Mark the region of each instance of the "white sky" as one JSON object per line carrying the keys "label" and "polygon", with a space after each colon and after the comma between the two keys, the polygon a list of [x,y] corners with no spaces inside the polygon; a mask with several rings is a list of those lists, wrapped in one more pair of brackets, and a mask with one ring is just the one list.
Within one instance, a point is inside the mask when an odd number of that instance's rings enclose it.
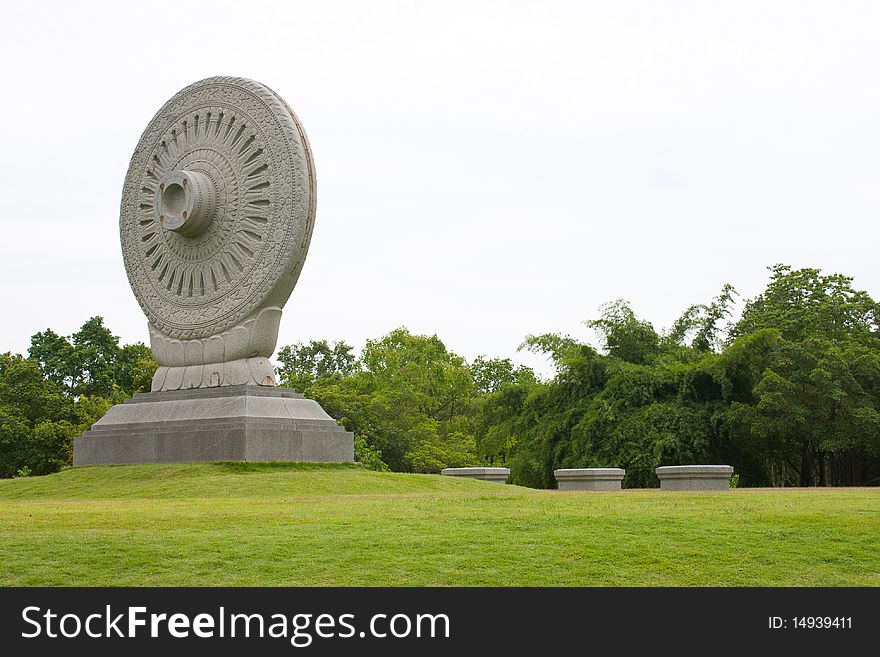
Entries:
{"label": "white sky", "polygon": [[708,301],[729,281],[747,298],[765,288],[768,265],[778,262],[846,273],[876,298],[880,295],[876,234],[880,195],[880,4],[868,2],[433,2],[178,2],[6,2],[0,16],[0,68],[4,82],[0,107],[0,304],[0,351],[26,352],[30,334],[48,327],[67,335],[96,313],[126,342],[147,341],[146,321],[127,284],[118,239],[118,207],[129,158],[148,120],[171,95],[191,82],[213,75],[241,75],[266,83],[284,97],[302,120],[315,154],[319,206],[311,250],[282,322],[279,345],[315,338],[344,339],[357,347],[399,326],[440,336],[449,348],[470,359],[482,352],[541,367],[541,360],[515,350],[526,334],[556,331],[593,339],[583,324],[604,303],[622,296],[659,329],[667,327],[689,304]]}

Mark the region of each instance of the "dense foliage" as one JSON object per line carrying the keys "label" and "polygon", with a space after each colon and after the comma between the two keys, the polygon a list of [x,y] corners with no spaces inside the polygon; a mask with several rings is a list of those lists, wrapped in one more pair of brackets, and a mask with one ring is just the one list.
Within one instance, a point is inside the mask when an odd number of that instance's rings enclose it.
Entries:
{"label": "dense foliage", "polygon": [[416,336],[401,327],[376,341],[368,340],[360,358],[351,358],[352,348],[344,343],[311,342],[307,345],[298,344],[280,350],[278,359],[281,384],[299,388],[323,405],[326,411],[357,435],[356,457],[374,468],[416,472],[436,472],[444,467],[469,465],[477,461],[474,426],[479,406],[479,392],[473,376],[464,359],[450,352],[437,337]]}
{"label": "dense foliage", "polygon": [[[695,463],[733,464],[743,486],[877,485],[880,481],[880,307],[848,277],[776,265],[766,291],[746,303],[740,319],[731,321],[735,292],[728,284],[712,302],[690,306],[666,332],[658,332],[622,299],[604,306],[598,318],[585,323],[600,336],[602,351],[570,336],[551,334],[528,336],[521,347],[549,357],[557,369],[554,378],[541,382],[530,368],[516,366],[508,359],[477,358],[471,363],[447,349],[437,336],[413,335],[403,327],[367,344],[359,355],[345,342],[312,341],[283,347],[278,354],[279,383],[305,392],[355,435],[356,458],[374,469],[434,473],[445,467],[487,464],[509,465],[514,483],[540,487],[554,487],[553,469],[564,467],[625,467],[629,486],[656,486],[656,466]],[[7,354],[0,357],[0,476],[49,472],[69,462],[71,439],[113,403],[148,386],[155,364],[144,345],[121,345],[96,317],[67,339],[49,330],[34,335],[28,358]]]}
{"label": "dense foliage", "polygon": [[587,323],[602,334],[606,356],[567,337],[548,335],[528,338],[525,346],[549,354],[557,364],[558,375],[548,383],[489,396],[483,405],[510,424],[509,434],[520,437],[507,455],[515,482],[536,486],[552,486],[555,467],[624,466],[630,486],[655,485],[655,466],[690,463],[724,463],[734,465],[743,485],[876,485],[880,479],[880,339],[877,304],[865,293],[852,289],[850,278],[776,265],[766,291],[746,304],[741,320],[731,325],[723,342],[721,323],[729,314],[733,291],[728,285],[711,304],[689,308],[666,335],[660,336],[622,301],[607,306],[600,319]]}
{"label": "dense foliage", "polygon": [[71,462],[73,439],[101,417],[112,405],[136,392],[148,390],[156,364],[149,349],[142,344],[119,346],[119,340],[103,324],[102,317],[92,317],[72,336],[63,337],[48,329],[32,336],[28,358],[9,353],[0,354],[0,477],[48,474]]}
{"label": "dense foliage", "polygon": [[728,284],[712,302],[689,307],[666,333],[660,334],[622,299],[603,307],[600,317],[586,323],[600,335],[604,353],[567,335],[549,334],[527,337],[522,347],[552,358],[558,374],[550,381],[538,381],[529,368],[515,368],[509,360],[479,357],[469,365],[446,349],[437,337],[414,336],[402,328],[367,346],[359,359],[347,344],[310,343],[288,346],[280,357],[282,381],[305,390],[359,437],[358,456],[375,467],[433,473],[446,465],[509,464],[514,482],[537,487],[554,487],[553,469],[564,467],[625,467],[629,486],[656,486],[656,466],[689,463],[734,464],[742,485],[851,485],[880,483],[880,339],[877,304],[846,277],[776,265],[765,292],[747,303],[739,321],[729,322],[735,293]]}

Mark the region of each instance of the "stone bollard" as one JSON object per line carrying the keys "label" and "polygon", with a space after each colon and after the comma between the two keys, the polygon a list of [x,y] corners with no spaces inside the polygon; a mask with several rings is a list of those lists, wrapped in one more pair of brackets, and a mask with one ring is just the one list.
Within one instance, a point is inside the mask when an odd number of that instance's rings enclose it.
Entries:
{"label": "stone bollard", "polygon": [[625,475],[625,470],[620,468],[584,468],[580,469],[556,469],[554,473],[560,491],[621,491],[621,482]]}
{"label": "stone bollard", "polygon": [[474,479],[498,483],[506,483],[510,473],[509,468],[495,467],[464,467],[460,468],[446,468],[441,471],[441,475]]}
{"label": "stone bollard", "polygon": [[729,490],[730,484],[730,478],[734,470],[732,466],[724,465],[682,465],[680,466],[664,466],[656,468],[655,472],[660,480],[660,488],[664,490]]}

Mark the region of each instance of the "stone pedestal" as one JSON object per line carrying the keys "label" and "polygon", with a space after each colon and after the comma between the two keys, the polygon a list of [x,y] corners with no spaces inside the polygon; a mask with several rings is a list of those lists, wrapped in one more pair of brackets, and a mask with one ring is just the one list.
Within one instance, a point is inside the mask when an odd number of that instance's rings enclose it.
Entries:
{"label": "stone pedestal", "polygon": [[656,468],[655,472],[660,480],[660,488],[664,490],[729,490],[729,482],[734,470],[732,466],[724,465],[684,465],[680,466],[665,466]]}
{"label": "stone pedestal", "polygon": [[556,469],[554,473],[560,491],[621,491],[621,482],[625,475],[625,470],[620,468],[584,468],[580,469]]}
{"label": "stone pedestal", "polygon": [[446,476],[451,476],[468,478],[505,484],[510,474],[509,468],[495,467],[464,467],[462,468],[446,468],[441,471],[441,475]]}
{"label": "stone pedestal", "polygon": [[353,434],[344,430],[315,402],[290,389],[251,385],[233,386],[136,394],[125,402],[114,406],[86,432],[74,440],[74,465],[233,461],[262,461],[352,462],[354,458]]}

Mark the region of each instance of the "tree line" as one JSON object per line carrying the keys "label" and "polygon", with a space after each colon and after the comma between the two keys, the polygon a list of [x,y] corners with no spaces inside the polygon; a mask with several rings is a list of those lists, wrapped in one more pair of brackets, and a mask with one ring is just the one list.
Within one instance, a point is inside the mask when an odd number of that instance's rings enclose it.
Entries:
{"label": "tree line", "polygon": [[[733,465],[743,486],[878,485],[880,472],[880,306],[846,276],[775,265],[767,288],[731,318],[736,292],[727,284],[713,301],[688,307],[670,328],[659,332],[621,299],[602,307],[599,317],[585,323],[601,337],[601,350],[566,334],[527,335],[521,348],[551,358],[556,374],[545,381],[506,358],[476,357],[471,363],[449,350],[437,336],[414,335],[402,327],[366,344],[359,355],[345,342],[312,341],[282,347],[277,354],[279,384],[303,391],[355,435],[356,458],[372,469],[428,473],[455,466],[504,465],[511,468],[511,482],[536,487],[554,487],[553,470],[563,467],[624,467],[627,486],[657,486],[654,470],[658,465],[721,463]],[[0,476],[48,473],[70,463],[72,438],[98,419],[108,407],[135,392],[147,390],[156,364],[144,344],[122,346],[97,316],[68,338],[47,330],[33,336],[28,356],[0,355]]]}

